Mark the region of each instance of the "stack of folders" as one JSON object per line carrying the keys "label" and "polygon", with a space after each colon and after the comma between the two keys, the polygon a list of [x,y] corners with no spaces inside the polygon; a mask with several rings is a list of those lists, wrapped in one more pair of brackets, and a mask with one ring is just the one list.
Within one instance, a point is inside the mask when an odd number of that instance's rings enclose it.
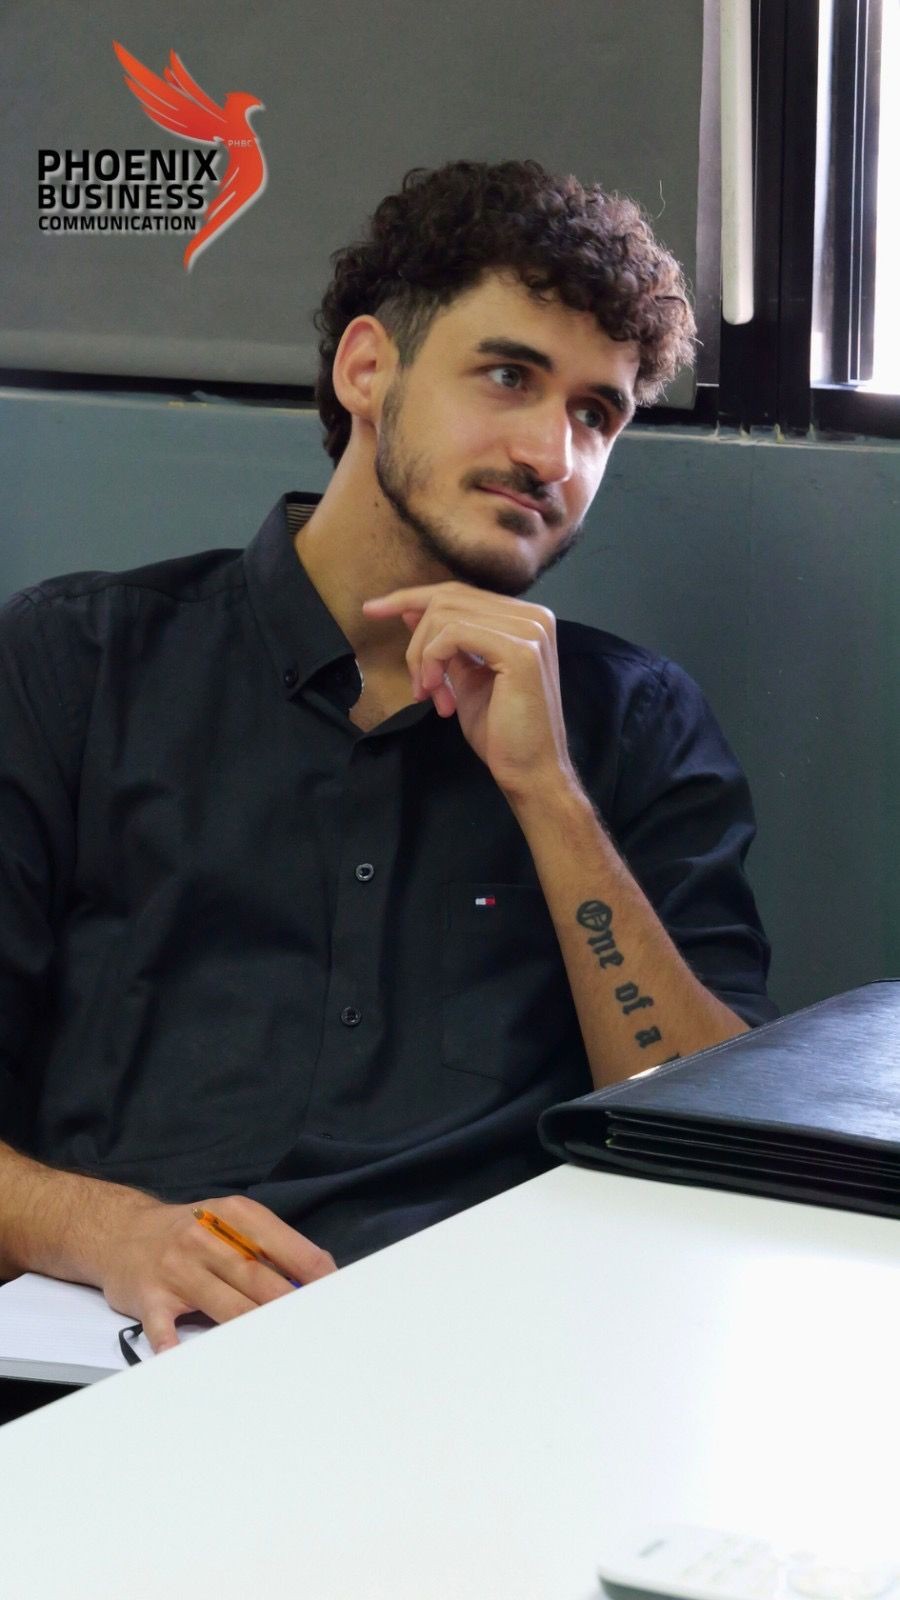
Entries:
{"label": "stack of folders", "polygon": [[545,1111],[538,1130],[547,1149],[563,1158],[617,1172],[687,1184],[722,1188],[900,1217],[900,980],[875,982],[821,1002],[704,1051]]}

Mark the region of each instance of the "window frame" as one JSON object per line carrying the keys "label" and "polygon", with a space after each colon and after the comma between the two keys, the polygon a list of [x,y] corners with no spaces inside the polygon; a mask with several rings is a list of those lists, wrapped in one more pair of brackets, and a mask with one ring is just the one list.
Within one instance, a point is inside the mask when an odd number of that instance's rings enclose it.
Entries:
{"label": "window frame", "polygon": [[[737,327],[721,322],[718,386],[700,386],[695,410],[642,409],[639,419],[656,425],[707,422],[734,429],[768,428],[789,435],[837,435],[900,438],[900,396],[858,390],[853,383],[811,384],[810,368],[814,295],[818,94],[819,10],[816,0],[753,0],[755,314],[752,322]],[[863,293],[873,284],[872,214],[863,208],[859,190],[844,196],[843,233],[868,244]],[[855,125],[846,82],[843,106],[838,107],[839,140],[859,153],[866,138],[872,149],[872,100],[868,98],[868,126]],[[833,0],[842,26],[847,27],[868,6],[868,0]]]}

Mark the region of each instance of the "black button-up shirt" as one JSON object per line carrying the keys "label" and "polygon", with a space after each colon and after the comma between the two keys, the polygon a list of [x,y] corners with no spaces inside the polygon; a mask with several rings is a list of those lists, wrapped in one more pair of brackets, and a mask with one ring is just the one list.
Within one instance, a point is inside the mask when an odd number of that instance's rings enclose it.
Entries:
{"label": "black button-up shirt", "polygon": [[[0,644],[0,1135],[46,1161],[185,1201],[247,1190],[344,1262],[525,1179],[550,1164],[534,1133],[541,1108],[590,1089],[590,1074],[557,942],[526,841],[505,799],[453,719],[438,718],[430,703],[410,705],[365,734],[347,716],[362,686],[351,648],[299,563],[290,532],[317,497],[281,500],[246,551],[216,550],[119,574],[79,574],[45,582],[3,608]],[[704,984],[751,1023],[775,1014],[764,993],[768,950],[741,866],[754,829],[747,785],[697,687],[679,668],[604,632],[560,623],[560,673],[570,748],[585,787],[670,934]]]}

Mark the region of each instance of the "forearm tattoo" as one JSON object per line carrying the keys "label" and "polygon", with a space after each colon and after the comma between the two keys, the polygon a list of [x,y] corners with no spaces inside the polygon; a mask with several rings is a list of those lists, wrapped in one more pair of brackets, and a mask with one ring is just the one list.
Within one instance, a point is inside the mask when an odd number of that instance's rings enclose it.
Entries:
{"label": "forearm tattoo", "polygon": [[[625,959],[616,942],[612,925],[613,912],[610,906],[600,900],[586,900],[577,909],[577,921],[590,932],[587,942],[594,954],[601,969],[622,967]],[[624,981],[615,986],[614,995],[625,1017],[654,1006],[653,997],[642,992],[634,981]],[[657,1025],[638,1028],[633,1035],[641,1050],[662,1041],[663,1034]]]}

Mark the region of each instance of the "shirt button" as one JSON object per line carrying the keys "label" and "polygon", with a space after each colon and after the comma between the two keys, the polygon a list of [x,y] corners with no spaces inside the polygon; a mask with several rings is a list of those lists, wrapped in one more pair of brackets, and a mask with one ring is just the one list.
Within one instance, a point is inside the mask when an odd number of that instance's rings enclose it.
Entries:
{"label": "shirt button", "polygon": [[292,688],[297,684],[299,675],[295,666],[290,666],[283,670],[283,683],[288,688]]}
{"label": "shirt button", "polygon": [[348,1005],[342,1009],[340,1016],[342,1023],[348,1027],[354,1027],[360,1023],[362,1019],[362,1013],[357,1007]]}
{"label": "shirt button", "polygon": [[374,867],[371,863],[365,862],[357,865],[355,869],[355,876],[361,882],[368,882],[373,878],[375,871]]}

